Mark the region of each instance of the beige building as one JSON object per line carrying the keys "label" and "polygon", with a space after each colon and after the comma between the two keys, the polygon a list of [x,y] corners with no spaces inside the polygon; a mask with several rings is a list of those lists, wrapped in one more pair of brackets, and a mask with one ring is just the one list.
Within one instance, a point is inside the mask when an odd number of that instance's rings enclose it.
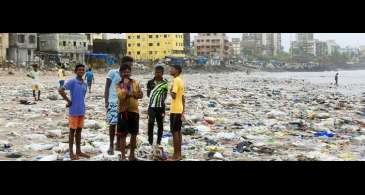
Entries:
{"label": "beige building", "polygon": [[225,33],[198,33],[198,34],[194,39],[194,44],[196,55],[200,56],[213,57],[223,59],[229,57],[229,47],[230,49],[229,41]]}
{"label": "beige building", "polygon": [[4,62],[6,59],[7,48],[9,47],[9,37],[8,33],[0,33],[0,63]]}
{"label": "beige building", "polygon": [[99,39],[103,39],[103,34],[106,34],[104,33],[83,33],[81,34],[85,34],[87,39],[88,46],[88,50],[91,51],[92,51],[93,45],[93,41]]}
{"label": "beige building", "polygon": [[296,33],[296,41],[291,42],[291,45],[292,55],[297,56],[297,55],[300,56],[306,54],[316,55],[316,40],[314,40],[314,38],[313,33]]}
{"label": "beige building", "polygon": [[88,51],[88,43],[87,36],[83,33],[44,33],[40,35],[39,40],[40,45],[39,48],[40,52],[51,54],[60,54],[64,59],[68,59],[70,61],[74,61],[80,63],[85,63],[85,55]]}
{"label": "beige building", "polygon": [[231,45],[232,43],[233,56],[237,56],[236,57],[240,55],[241,51],[240,48],[241,50],[240,46],[241,48],[241,43],[240,38],[232,38],[232,40]]}

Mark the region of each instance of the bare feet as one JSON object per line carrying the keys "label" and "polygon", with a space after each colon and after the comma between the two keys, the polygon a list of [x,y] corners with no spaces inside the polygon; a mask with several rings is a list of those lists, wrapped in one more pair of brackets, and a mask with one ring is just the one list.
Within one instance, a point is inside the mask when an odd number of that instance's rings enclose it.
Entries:
{"label": "bare feet", "polygon": [[78,156],[86,158],[90,158],[90,155],[86,154],[81,152],[82,153],[77,153],[77,157]]}
{"label": "bare feet", "polygon": [[116,151],[120,151],[120,144],[116,143],[115,146],[116,150],[115,148]]}
{"label": "bare feet", "polygon": [[119,156],[119,161],[126,161],[126,157],[121,155],[122,154],[117,155]]}
{"label": "bare feet", "polygon": [[107,150],[108,155],[114,155],[114,148],[110,147],[108,151]]}
{"label": "bare feet", "polygon": [[181,161],[182,159],[182,157],[171,157],[166,160],[168,161]]}
{"label": "bare feet", "polygon": [[79,160],[79,157],[77,155],[71,154],[70,155],[70,159],[73,160]]}
{"label": "bare feet", "polygon": [[129,159],[129,161],[139,161],[139,159],[134,156],[130,156]]}

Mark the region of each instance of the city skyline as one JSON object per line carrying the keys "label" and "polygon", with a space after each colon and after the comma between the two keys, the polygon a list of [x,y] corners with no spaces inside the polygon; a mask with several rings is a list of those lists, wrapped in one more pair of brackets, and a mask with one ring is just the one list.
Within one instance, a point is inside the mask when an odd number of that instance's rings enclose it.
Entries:
{"label": "city skyline", "polygon": [[[350,46],[352,47],[356,47],[365,46],[365,33],[314,33],[314,39],[318,39],[322,41],[329,40],[335,40],[337,44],[341,46],[342,47]],[[295,33],[282,33],[282,44],[284,48],[284,51],[289,51],[291,41],[295,41]],[[229,38],[241,38],[242,33],[226,33]],[[191,34],[195,34],[197,33],[193,33]]]}

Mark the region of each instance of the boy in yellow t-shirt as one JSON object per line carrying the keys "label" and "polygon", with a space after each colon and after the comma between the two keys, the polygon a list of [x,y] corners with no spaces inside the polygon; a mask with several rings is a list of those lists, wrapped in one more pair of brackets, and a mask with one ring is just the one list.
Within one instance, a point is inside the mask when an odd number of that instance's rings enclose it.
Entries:
{"label": "boy in yellow t-shirt", "polygon": [[184,117],[185,106],[184,87],[184,82],[181,78],[180,75],[182,71],[182,70],[181,66],[177,65],[172,65],[170,69],[170,74],[174,77],[170,91],[170,96],[171,94],[172,100],[170,110],[170,129],[173,135],[173,139],[174,153],[173,157],[168,160],[170,160],[177,161],[182,159],[181,153],[182,133],[181,135],[182,120]]}
{"label": "boy in yellow t-shirt", "polygon": [[64,86],[65,80],[65,75],[66,77],[65,71],[65,67],[63,64],[58,71],[58,75],[60,88],[62,88]]}

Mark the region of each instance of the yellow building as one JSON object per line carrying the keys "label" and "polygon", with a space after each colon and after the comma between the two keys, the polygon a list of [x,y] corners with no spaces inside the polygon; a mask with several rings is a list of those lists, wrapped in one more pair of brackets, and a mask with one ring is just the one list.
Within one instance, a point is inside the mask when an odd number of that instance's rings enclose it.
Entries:
{"label": "yellow building", "polygon": [[6,60],[6,51],[9,46],[9,34],[7,33],[0,33],[0,64],[4,61]]}
{"label": "yellow building", "polygon": [[183,57],[185,56],[184,51],[184,42],[183,33],[126,33],[127,43],[127,54],[132,57],[137,61],[145,61],[161,59],[167,57],[165,56]]}

